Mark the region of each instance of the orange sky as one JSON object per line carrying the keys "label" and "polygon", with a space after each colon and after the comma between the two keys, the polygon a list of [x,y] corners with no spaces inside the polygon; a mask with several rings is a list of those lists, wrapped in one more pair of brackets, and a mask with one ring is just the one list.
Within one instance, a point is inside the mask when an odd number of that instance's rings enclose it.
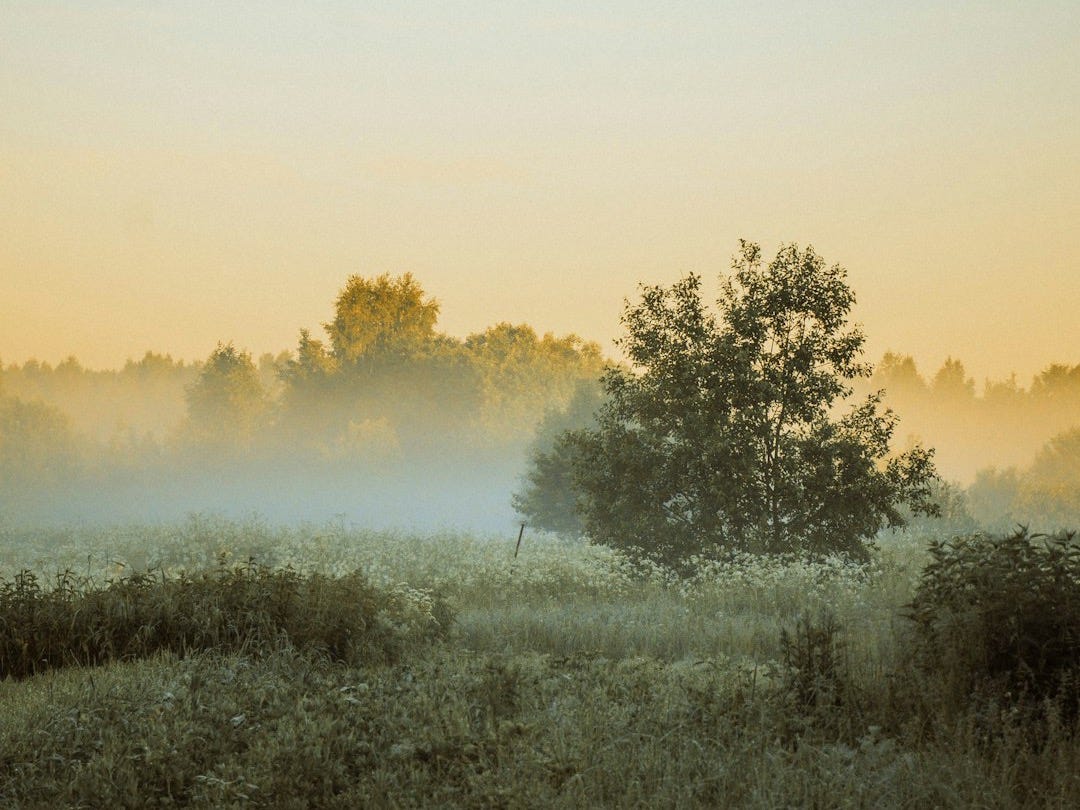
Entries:
{"label": "orange sky", "polygon": [[1080,363],[1080,7],[1078,3],[807,4],[637,3],[540,3],[383,3],[239,4],[105,3],[5,3],[0,9],[0,360],[76,356],[92,367],[114,367],[150,348],[195,360],[226,339],[257,354],[293,347],[300,328],[320,325],[347,275],[412,272],[443,305],[442,329],[460,336],[505,319],[597,339],[610,351],[624,297],[633,296],[638,282],[668,282],[690,269],[711,277],[727,268],[740,236],[761,242],[769,255],[782,240],[810,243],[829,261],[847,266],[874,360],[887,348],[914,354],[925,374],[957,355],[979,381],[1017,371],[1022,382],[1050,362]]}

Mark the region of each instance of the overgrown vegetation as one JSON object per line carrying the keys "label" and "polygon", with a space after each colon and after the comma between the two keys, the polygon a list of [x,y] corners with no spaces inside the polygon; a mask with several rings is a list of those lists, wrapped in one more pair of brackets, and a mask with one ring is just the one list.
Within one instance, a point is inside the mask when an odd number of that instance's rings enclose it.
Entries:
{"label": "overgrown vegetation", "polygon": [[386,660],[393,657],[410,636],[433,637],[444,631],[450,616],[430,597],[409,603],[403,592],[379,592],[358,572],[333,578],[316,573],[303,576],[289,569],[272,570],[251,562],[241,566],[225,566],[191,575],[181,572],[172,578],[164,573],[136,572],[100,586],[67,570],[57,574],[54,582],[44,585],[33,571],[23,570],[10,579],[0,579],[0,677],[20,678],[68,665],[97,665],[113,661],[145,658],[162,651],[183,655],[203,651],[256,653],[287,644],[299,650],[323,654],[336,661]]}
{"label": "overgrown vegetation", "polygon": [[[1076,662],[1063,652],[1036,713],[966,684],[996,681],[979,644],[1010,637],[992,626],[1019,613],[1043,642],[1066,639],[1070,608],[1055,617],[1044,600],[1074,599],[1076,556],[1065,538],[969,538],[927,548],[932,537],[882,534],[868,562],[738,554],[698,559],[690,579],[603,546],[529,533],[515,561],[513,537],[486,539],[447,533],[419,537],[354,529],[339,522],[297,529],[201,517],[180,525],[70,531],[4,530],[8,617],[17,573],[25,569],[21,602],[41,616],[71,616],[74,603],[96,617],[96,627],[117,628],[125,598],[141,622],[184,587],[221,610],[172,611],[205,629],[239,606],[219,627],[253,627],[246,644],[230,629],[219,631],[218,644],[174,646],[128,661],[117,644],[98,666],[64,666],[0,684],[0,802],[11,806],[384,807],[648,807],[658,806],[1071,807],[1080,802],[1080,742],[1058,688]],[[85,569],[69,593],[28,583],[80,555]],[[348,640],[365,651],[338,655],[332,643],[357,606],[366,628]],[[911,605],[956,633],[925,632],[904,606]],[[977,579],[980,566],[997,566],[1005,586]],[[230,549],[234,560],[255,556],[259,563],[217,564]],[[443,591],[453,622],[430,596]]]}
{"label": "overgrown vegetation", "polygon": [[1011,534],[1000,536],[975,535],[934,542],[930,548],[931,559],[923,573],[909,610],[916,627],[914,648],[920,668],[941,680],[946,696],[962,705],[969,695],[998,702],[1007,708],[1042,709],[1048,703],[1069,722],[1075,720],[1080,702],[1080,549],[1072,533],[1053,536],[1031,534],[1024,527]]}
{"label": "overgrown vegetation", "polygon": [[[868,367],[860,360],[863,335],[846,320],[854,299],[841,269],[790,245],[766,268],[755,245],[744,243],[714,313],[703,304],[693,274],[669,289],[650,286],[626,313],[631,368],[607,368],[593,345],[503,323],[461,341],[435,332],[438,308],[412,277],[348,278],[322,341],[304,329],[295,353],[259,359],[225,342],[197,367],[150,355],[122,373],[182,393],[187,407],[166,438],[128,432],[89,442],[56,407],[5,394],[0,405],[0,801],[5,806],[389,807],[1080,806],[1080,553],[1071,534],[970,535],[987,500],[1007,519],[1026,509],[1059,521],[1075,512],[1075,431],[1055,438],[1027,472],[985,473],[970,494],[936,478],[929,451],[892,447],[897,420],[874,391],[838,417]],[[294,502],[366,497],[386,515],[394,488],[411,514],[429,494],[415,474],[445,459],[444,480],[524,450],[537,423],[531,468],[514,505],[557,535],[530,531],[525,543],[447,531],[420,536],[333,523],[290,527],[197,514],[177,525],[23,529],[16,521],[64,491],[65,505],[106,482],[131,499],[148,487],[213,492],[229,505],[257,471],[271,497]],[[974,387],[952,359],[931,383],[935,396],[967,403]],[[84,381],[87,373],[70,360],[38,381]],[[914,364],[893,356],[885,375],[917,380]]]}

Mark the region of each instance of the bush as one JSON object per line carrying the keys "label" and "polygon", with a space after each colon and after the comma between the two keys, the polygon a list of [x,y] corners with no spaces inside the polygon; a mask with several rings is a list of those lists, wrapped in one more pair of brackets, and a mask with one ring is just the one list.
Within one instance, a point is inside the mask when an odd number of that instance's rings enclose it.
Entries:
{"label": "bush", "polygon": [[923,670],[941,677],[946,697],[954,700],[976,694],[1015,706],[1053,700],[1068,717],[1074,717],[1080,691],[1077,676],[1080,671],[1080,551],[1072,533],[1053,535],[1030,534],[1024,527],[1011,534],[993,537],[976,534],[930,545],[931,560],[924,569],[912,603],[908,606],[914,625],[915,664]]}
{"label": "bush", "polygon": [[22,678],[45,670],[71,665],[95,665],[114,660],[145,658],[161,650],[182,654],[202,650],[258,652],[284,643],[340,661],[386,660],[395,657],[404,642],[439,634],[449,621],[444,610],[427,593],[403,588],[385,592],[374,588],[359,571],[341,577],[302,576],[291,569],[273,570],[250,563],[233,567],[224,566],[196,575],[182,574],[175,578],[139,573],[98,586],[67,571],[59,574],[53,587],[45,588],[34,573],[25,570],[10,580],[0,579],[0,677]]}

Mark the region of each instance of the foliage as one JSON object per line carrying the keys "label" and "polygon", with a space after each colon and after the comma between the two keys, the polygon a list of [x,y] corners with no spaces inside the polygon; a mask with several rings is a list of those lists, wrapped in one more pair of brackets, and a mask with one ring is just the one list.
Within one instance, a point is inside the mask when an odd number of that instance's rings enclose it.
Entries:
{"label": "foliage", "polygon": [[[902,400],[909,400],[919,396],[925,396],[929,391],[928,383],[920,376],[914,358],[889,351],[885,353],[871,374],[870,381],[872,388],[876,390],[886,389],[889,396],[899,395]],[[945,371],[938,371],[939,376]]]}
{"label": "foliage", "polygon": [[931,383],[931,392],[943,402],[971,400],[975,397],[974,380],[967,377],[962,362],[948,357],[942,367],[935,375]]}
{"label": "foliage", "polygon": [[309,330],[302,328],[295,358],[290,356],[285,360],[279,372],[288,392],[313,391],[325,396],[327,383],[338,370],[338,360],[327,350],[322,341],[312,338]]}
{"label": "foliage", "polygon": [[377,357],[411,357],[424,350],[435,337],[435,326],[440,306],[431,298],[425,299],[423,290],[411,274],[407,273],[396,279],[385,273],[371,280],[354,274],[349,277],[336,302],[334,320],[324,325],[331,342],[333,356],[339,363],[353,363]]}
{"label": "foliage", "polygon": [[951,695],[961,699],[975,691],[989,691],[996,697],[1017,702],[1060,698],[1074,717],[1080,696],[1080,550],[1072,533],[1050,536],[1030,533],[1024,527],[1011,534],[996,536],[972,535],[933,543],[930,548],[931,560],[924,570],[909,609],[916,631],[914,643],[918,661],[925,670],[942,676]]}
{"label": "foliage", "polygon": [[930,482],[930,499],[938,508],[931,514],[922,513],[905,506],[900,509],[905,528],[911,531],[937,535],[946,535],[969,534],[978,530],[980,525],[973,515],[968,492],[958,484],[936,478]]}
{"label": "foliage", "polygon": [[[302,329],[298,348],[279,368],[283,384],[281,418],[276,426],[290,455],[303,446],[327,461],[386,459],[385,449],[392,446],[399,457],[440,452],[455,456],[465,449],[521,446],[546,409],[566,404],[579,380],[598,376],[601,363],[598,347],[573,335],[539,337],[531,326],[501,323],[461,340],[436,332],[439,303],[428,297],[412,274],[394,278],[385,274],[373,279],[352,275],[337,299],[334,319],[325,325],[329,346]],[[378,442],[365,441],[374,426],[379,430]]]}
{"label": "foliage", "polygon": [[1034,399],[1050,402],[1055,400],[1074,404],[1080,394],[1080,364],[1071,367],[1063,364],[1054,364],[1050,365],[1033,379],[1029,395]]}
{"label": "foliage", "polygon": [[600,386],[592,381],[580,381],[572,398],[564,409],[550,409],[539,423],[530,450],[527,469],[520,490],[513,495],[512,502],[515,509],[534,527],[571,536],[581,536],[585,530],[579,492],[573,477],[574,445],[563,435],[568,431],[595,426],[594,415],[602,403]]}
{"label": "foliage", "polygon": [[540,336],[528,325],[514,325],[504,322],[467,337],[464,348],[478,375],[483,392],[479,416],[487,431],[499,437],[521,432],[524,425],[532,429],[547,418],[547,414],[577,410],[584,389],[594,389],[603,367],[599,346],[572,334],[557,338],[551,332]]}
{"label": "foliage", "polygon": [[[48,562],[111,551],[197,565],[221,552],[241,559],[250,552],[328,574],[303,626],[322,626],[345,593],[332,587],[332,571],[366,558],[380,606],[391,582],[420,587],[441,577],[462,583],[453,594],[458,619],[432,644],[431,608],[413,596],[408,609],[387,608],[393,655],[333,661],[318,644],[252,643],[85,667],[67,667],[23,680],[0,680],[0,804],[7,806],[155,807],[718,807],[1068,807],[1080,804],[1080,737],[1062,722],[1036,746],[1018,718],[1003,717],[989,746],[976,713],[949,711],[926,677],[894,668],[905,651],[892,632],[896,606],[908,600],[926,545],[903,535],[882,538],[870,564],[742,554],[700,563],[699,576],[687,583],[605,547],[530,534],[515,564],[512,538],[419,537],[354,530],[340,524],[298,529],[200,518],[178,526],[36,531],[4,529],[2,554]],[[912,678],[901,695],[896,681]]]}
{"label": "foliage", "polygon": [[1015,373],[999,380],[985,379],[980,394],[976,394],[975,383],[959,360],[948,357],[938,371],[925,378],[919,374],[912,357],[887,351],[866,386],[854,385],[858,391],[886,389],[884,403],[903,414],[902,430],[905,437],[916,437],[936,447],[935,464],[949,478],[969,480],[980,470],[992,465],[999,468],[1029,464],[1032,457],[1050,438],[1075,427],[1080,421],[1080,366],[1052,364],[1033,377],[1027,389],[1021,385]]}
{"label": "foliage", "polygon": [[240,448],[250,445],[259,426],[258,422],[266,407],[266,395],[250,354],[237,349],[231,344],[218,344],[203,366],[196,381],[187,391],[188,426],[192,440],[203,447]]}
{"label": "foliage", "polygon": [[[0,582],[0,677],[22,677],[68,665],[96,665],[115,660],[147,657],[163,650],[183,654],[198,650],[251,651],[270,648],[284,641],[301,650],[313,650],[336,660],[382,659],[392,655],[401,640],[393,631],[394,621],[405,617],[404,605],[394,593],[376,591],[359,572],[332,578],[317,574],[302,576],[289,569],[272,570],[250,563],[244,566],[224,566],[197,574],[158,578],[151,573],[133,573],[101,587],[80,579],[69,570],[59,573],[52,587],[43,587],[36,574],[26,570]],[[427,626],[419,628],[422,633],[439,632],[440,626],[429,606]]]}
{"label": "foliage", "polygon": [[0,798],[7,806],[106,807],[465,807],[556,808],[747,807],[1002,808],[1075,806],[1080,795],[1075,777],[1080,752],[1064,738],[1038,753],[1009,738],[986,756],[964,735],[919,742],[872,726],[851,739],[806,735],[788,742],[777,736],[790,722],[760,669],[721,660],[665,664],[645,659],[615,661],[588,654],[562,657],[527,654],[512,657],[445,650],[380,669],[329,667],[287,652],[254,662],[239,656],[197,656],[179,661],[169,658],[112,666],[89,677],[63,672],[48,684],[21,683],[5,702],[0,737]]}
{"label": "foliage", "polygon": [[744,242],[713,314],[701,300],[700,278],[692,274],[670,287],[644,287],[640,304],[628,305],[623,317],[628,335],[620,342],[637,371],[614,367],[603,378],[607,398],[597,417],[598,427],[568,434],[587,532],[597,541],[617,546],[638,545],[668,560],[681,560],[710,545],[777,553],[792,550],[865,556],[865,543],[883,527],[901,525],[900,504],[906,503],[918,512],[933,512],[928,489],[935,475],[930,453],[918,447],[891,457],[889,443],[897,420],[891,412],[879,413],[880,394],[871,395],[841,418],[831,418],[832,407],[851,392],[849,381],[870,371],[860,360],[862,331],[847,324],[854,297],[839,266],[829,267],[811,248],[783,247],[766,268],[757,245]]}
{"label": "foliage", "polygon": [[323,517],[360,495],[375,503],[400,480],[474,495],[489,483],[483,501],[508,500],[523,454],[545,412],[566,407],[581,381],[595,382],[604,363],[598,346],[573,335],[541,334],[527,324],[498,323],[461,339],[437,331],[438,304],[412,275],[349,278],[335,300],[326,331],[302,329],[294,350],[256,358],[235,344],[219,344],[205,360],[188,364],[151,352],[115,371],[90,370],[71,357],[56,365],[35,361],[0,367],[4,396],[0,423],[0,508],[8,518],[33,521],[113,519],[110,504],[119,502],[124,520],[178,515],[189,509],[229,509],[239,515],[255,509],[288,519]]}
{"label": "foliage", "polygon": [[1009,525],[1021,524],[1047,531],[1057,531],[1080,524],[1080,428],[1073,428],[1049,438],[1026,468],[1008,468],[1003,470],[988,468],[979,471],[968,492],[973,508],[983,525],[997,531]]}
{"label": "foliage", "polygon": [[982,528],[994,531],[1002,531],[1021,522],[1014,515],[1018,505],[1020,485],[1020,472],[1014,467],[1003,469],[988,467],[979,470],[966,493],[973,513]]}
{"label": "foliage", "polygon": [[215,567],[215,560],[255,560],[263,566],[337,578],[359,570],[374,588],[417,605],[424,603],[419,593],[439,593],[456,613],[455,630],[460,644],[477,651],[542,651],[560,655],[592,649],[613,657],[644,655],[670,661],[716,654],[766,659],[778,657],[777,637],[781,625],[795,623],[801,613],[832,612],[848,631],[872,646],[876,635],[889,633],[896,606],[910,599],[912,584],[925,556],[925,541],[901,535],[885,538],[872,563],[861,565],[837,556],[812,561],[792,555],[733,554],[693,560],[694,577],[681,580],[671,569],[605,546],[527,530],[519,555],[513,556],[516,534],[489,538],[446,532],[421,535],[350,528],[340,522],[291,528],[251,520],[238,522],[208,516],[196,516],[177,524],[67,530],[4,530],[0,560],[8,578],[29,567],[43,581],[54,579],[57,570],[77,567],[99,584],[127,572],[153,570],[173,578]]}
{"label": "foliage", "polygon": [[779,670],[781,694],[790,711],[790,727],[787,735],[803,735],[824,730],[832,734],[850,735],[863,719],[859,711],[850,706],[858,698],[849,671],[842,629],[832,614],[825,613],[815,620],[800,615],[793,630],[783,627],[780,634],[781,662]]}
{"label": "foliage", "polygon": [[515,558],[513,537],[506,540],[445,531],[426,534],[348,528],[336,521],[325,525],[271,526],[257,520],[237,521],[195,514],[185,522],[148,526],[39,530],[0,528],[0,575],[11,579],[25,569],[44,582],[65,569],[79,568],[91,582],[100,585],[126,572],[156,571],[170,578],[189,575],[241,560],[253,560],[259,567],[340,578],[357,571],[380,592],[394,592],[402,582],[426,592],[437,592],[456,604],[508,599],[555,599],[576,596],[613,596],[628,593],[638,581],[668,582],[671,573],[662,567],[634,560],[618,550],[530,530],[526,532],[519,556]]}
{"label": "foliage", "polygon": [[56,408],[41,401],[25,401],[17,397],[0,396],[0,489],[8,492],[21,486],[49,486],[69,475],[77,460],[77,444],[68,418]]}
{"label": "foliage", "polygon": [[[228,483],[244,494],[266,486],[266,477],[299,482],[295,503],[314,504],[303,517],[323,516],[333,511],[331,488],[355,493],[372,470],[419,468],[434,454],[459,460],[461,467],[517,466],[545,412],[565,408],[578,382],[598,377],[602,363],[598,348],[570,335],[553,337],[524,324],[493,323],[462,340],[439,333],[437,323],[429,328],[432,301],[417,280],[391,276],[344,282],[339,294],[329,301],[328,326],[342,317],[338,349],[353,346],[362,357],[342,362],[329,335],[314,323],[287,352],[253,358],[265,396],[252,430],[231,436],[232,417],[219,424],[209,412],[201,420],[189,410],[187,393],[207,369],[206,358],[188,363],[151,350],[114,369],[90,369],[71,356],[56,363],[34,360],[0,366],[0,383],[6,402],[42,403],[64,414],[67,449],[44,447],[30,463],[3,463],[5,514],[19,518],[45,519],[50,508],[64,519],[109,518],[105,501],[130,505],[126,518],[147,517],[158,504],[180,505],[167,514],[237,502],[238,515],[252,507],[274,513],[283,500],[272,496],[256,502],[207,497],[204,481],[228,467]],[[909,436],[936,447],[935,466],[951,480],[968,480],[989,464],[1022,471],[1048,439],[1080,424],[1077,393],[1080,367],[1055,363],[1021,386],[1015,375],[986,383],[973,397],[969,374],[955,358],[921,377],[912,357],[887,352],[872,379],[849,381],[859,395],[886,388],[884,403],[904,415],[894,434],[902,448]],[[1076,524],[1072,488],[1041,481],[1012,497],[972,497],[971,512],[986,528],[1004,529],[1018,521],[1048,529]],[[380,332],[378,308],[411,286],[413,305],[429,315],[402,319],[402,340]],[[537,451],[551,455],[545,474],[566,481],[568,454],[546,442]],[[362,287],[383,301],[369,312],[364,296],[343,297]],[[580,519],[566,514],[573,496],[557,507],[577,532]],[[496,473],[512,489],[516,470]],[[362,336],[383,334],[381,350]],[[191,453],[193,441],[211,454]],[[527,515],[531,525],[552,525]]]}
{"label": "foliage", "polygon": [[147,351],[140,360],[129,360],[118,370],[90,370],[71,358],[54,366],[34,360],[0,369],[6,393],[26,401],[42,401],[64,413],[73,432],[100,445],[113,441],[118,432],[133,432],[141,438],[151,436],[160,447],[167,436],[174,432],[185,415],[185,390],[197,377],[199,366],[175,361],[169,356]]}
{"label": "foliage", "polygon": [[1046,528],[1061,529],[1065,527],[1080,524],[1080,426],[1053,437],[1042,447],[1024,476],[1015,510],[1026,520],[1037,520]]}
{"label": "foliage", "polygon": [[529,459],[529,467],[525,477],[523,489],[513,495],[512,502],[515,509],[535,527],[569,536],[581,536],[585,530],[585,524],[582,518],[583,502],[576,486],[572,470],[575,458],[574,448],[571,443],[557,439],[549,450],[534,446]]}

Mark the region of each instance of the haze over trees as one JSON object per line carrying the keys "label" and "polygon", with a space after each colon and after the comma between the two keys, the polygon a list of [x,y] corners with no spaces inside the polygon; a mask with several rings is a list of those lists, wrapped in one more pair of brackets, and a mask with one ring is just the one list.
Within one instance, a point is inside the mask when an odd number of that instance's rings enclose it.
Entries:
{"label": "haze over trees", "polygon": [[[515,507],[537,525],[576,535],[586,530],[569,476],[569,447],[554,440],[563,431],[594,426],[605,396],[599,381],[607,362],[597,346],[572,335],[540,334],[528,324],[497,323],[459,340],[438,331],[439,306],[411,275],[347,278],[323,325],[302,329],[292,350],[254,357],[231,335],[199,362],[184,362],[154,350],[116,370],[91,370],[72,356],[55,366],[33,360],[0,366],[0,520],[48,516],[59,520],[176,517],[193,510],[255,511],[277,519],[321,518],[344,510],[359,519],[382,512],[392,522],[423,513],[426,526],[479,515],[484,528],[508,527],[514,520],[507,501],[516,488]],[[838,399],[835,417],[850,403],[884,388],[881,404],[899,415],[891,436],[894,451],[921,445],[936,448],[935,465],[951,487],[934,494],[960,526],[973,521],[1002,530],[1018,522],[1053,529],[1080,522],[1062,446],[1070,445],[1069,431],[1080,425],[1080,365],[1051,364],[1025,387],[1014,377],[975,384],[959,359],[949,357],[936,372],[924,375],[911,357],[888,351],[870,376],[851,378],[852,397]]]}
{"label": "haze over trees", "polygon": [[938,448],[937,462],[945,477],[970,483],[978,470],[988,466],[1026,465],[1050,437],[1080,423],[1080,365],[1052,364],[1034,377],[1028,387],[1022,386],[1014,374],[1002,380],[986,380],[978,387],[959,359],[949,357],[934,375],[923,376],[912,357],[891,351],[885,353],[870,379],[859,385],[857,391],[886,390],[885,401],[902,416],[897,436],[922,439]]}
{"label": "haze over trees", "polygon": [[1052,364],[1034,377],[1027,388],[1021,386],[1014,375],[1001,381],[985,380],[980,393],[959,360],[950,357],[930,379],[922,377],[911,357],[888,351],[868,382],[871,389],[885,388],[885,401],[902,415],[898,433],[905,441],[932,440],[937,452],[935,460],[946,478],[966,484],[966,508],[982,527],[1001,532],[1022,524],[1048,532],[1080,524],[1080,476],[1075,465],[1078,442],[1075,434],[1080,422],[1080,365]]}
{"label": "haze over trees", "polygon": [[217,346],[200,370],[198,378],[187,390],[187,420],[182,429],[187,439],[196,446],[216,452],[240,451],[249,447],[254,441],[268,406],[267,395],[250,354],[238,350],[231,343]]}
{"label": "haze over trees", "polygon": [[972,512],[978,515],[985,526],[1001,531],[1009,527],[1035,525],[1041,530],[1070,530],[1080,524],[1080,428],[1073,428],[1053,436],[1040,450],[1031,463],[1023,467],[990,467],[980,470],[967,492]]}
{"label": "haze over trees", "polygon": [[[323,338],[304,328],[294,351],[256,358],[232,342],[221,342],[202,363],[187,364],[153,353],[114,372],[89,371],[72,358],[54,368],[35,362],[2,368],[3,422],[0,426],[0,469],[19,486],[6,487],[0,513],[7,518],[98,516],[158,504],[166,516],[196,509],[253,510],[282,519],[317,518],[345,510],[362,520],[383,511],[386,521],[417,519],[428,525],[454,521],[470,510],[486,528],[510,521],[509,494],[536,425],[548,410],[564,408],[580,385],[598,379],[603,363],[598,346],[574,336],[539,335],[529,325],[500,323],[459,340],[436,331],[439,306],[410,274],[402,276],[350,277],[334,303]],[[494,503],[502,506],[498,516],[485,518]],[[462,511],[442,514],[445,505]],[[19,460],[30,453],[34,465]]]}

